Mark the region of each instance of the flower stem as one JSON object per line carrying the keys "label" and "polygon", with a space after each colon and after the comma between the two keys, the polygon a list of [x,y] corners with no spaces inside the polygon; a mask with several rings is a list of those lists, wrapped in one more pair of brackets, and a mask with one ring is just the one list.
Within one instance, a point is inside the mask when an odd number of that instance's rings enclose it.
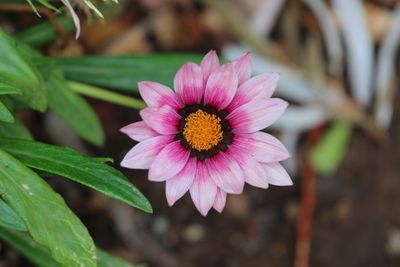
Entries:
{"label": "flower stem", "polygon": [[132,108],[137,109],[142,109],[146,107],[146,104],[141,100],[136,99],[128,96],[116,93],[106,90],[93,86],[73,81],[66,81],[72,90],[80,94],[103,100],[109,102],[123,106]]}

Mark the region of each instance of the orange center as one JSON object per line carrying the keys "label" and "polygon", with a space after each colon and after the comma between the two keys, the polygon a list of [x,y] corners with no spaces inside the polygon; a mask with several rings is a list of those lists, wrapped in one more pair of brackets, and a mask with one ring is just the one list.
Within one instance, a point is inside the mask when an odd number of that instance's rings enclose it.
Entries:
{"label": "orange center", "polygon": [[187,116],[185,120],[186,121],[183,132],[184,137],[191,147],[199,151],[207,150],[218,144],[222,139],[222,135],[223,135],[220,123],[221,119],[214,114],[210,114],[200,109],[193,113]]}

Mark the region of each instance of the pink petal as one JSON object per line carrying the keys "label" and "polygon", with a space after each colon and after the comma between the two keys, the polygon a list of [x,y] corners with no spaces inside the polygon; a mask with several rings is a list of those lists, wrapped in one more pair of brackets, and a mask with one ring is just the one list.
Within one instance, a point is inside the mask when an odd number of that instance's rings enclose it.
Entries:
{"label": "pink petal", "polygon": [[161,134],[167,135],[174,134],[178,133],[179,122],[181,118],[175,110],[169,106],[164,106],[159,108],[152,107],[146,108],[140,111],[140,114],[145,123],[154,130]]}
{"label": "pink petal", "polygon": [[252,53],[248,52],[247,52],[232,62],[235,70],[238,76],[238,79],[239,85],[243,83],[243,82],[247,80],[251,77],[252,69],[252,65],[250,55]]}
{"label": "pink petal", "polygon": [[217,70],[220,66],[218,57],[215,51],[216,50],[210,50],[207,54],[203,59],[200,65],[201,68],[203,72],[203,80],[204,80],[203,84],[205,88],[205,86],[211,73]]}
{"label": "pink petal", "polygon": [[221,152],[209,159],[206,159],[205,162],[208,167],[209,173],[211,177],[217,185],[219,187],[224,191],[228,193],[237,194],[242,193],[244,185],[244,180],[243,173],[239,165],[234,158],[226,153]]}
{"label": "pink petal", "polygon": [[188,105],[197,103],[198,104],[203,97],[204,92],[203,79],[203,73],[201,68],[197,65],[191,62],[186,62],[182,67],[177,73],[174,79],[174,87],[177,94],[180,99],[181,99],[182,103]]}
{"label": "pink petal", "polygon": [[256,132],[249,134],[237,134],[234,139],[234,143],[249,153],[258,161],[267,163],[281,161],[286,159],[290,157],[290,154],[284,146],[278,139],[271,135],[264,132]]}
{"label": "pink petal", "polygon": [[211,105],[221,110],[227,107],[232,100],[237,90],[238,82],[237,74],[235,72],[231,63],[227,63],[217,71],[213,72],[210,76],[207,83],[204,96],[204,105]]}
{"label": "pink petal", "polygon": [[209,177],[209,173],[206,166],[203,161],[198,161],[197,166],[197,170],[195,178],[190,188],[190,194],[193,201],[196,207],[200,213],[204,216],[206,216],[209,210],[210,210],[214,203],[217,192],[217,187],[214,181]]}
{"label": "pink petal", "polygon": [[138,82],[138,86],[140,94],[142,98],[149,107],[161,107],[165,105],[169,105],[176,110],[180,109],[182,107],[179,103],[178,98],[174,92],[168,87],[156,82],[146,81],[141,81],[143,82]]}
{"label": "pink petal", "polygon": [[175,176],[171,178],[166,181],[166,195],[169,206],[171,206],[187,192],[191,186],[194,180],[196,172],[197,160],[195,157],[190,157],[184,168]]}
{"label": "pink petal", "polygon": [[272,98],[268,99],[257,99],[241,106],[234,110],[225,118],[229,120],[233,133],[237,134],[242,133],[250,133],[258,131],[265,128],[269,126],[277,120],[283,113],[287,107],[288,103],[278,98]]}
{"label": "pink petal", "polygon": [[163,181],[168,179],[179,173],[185,166],[189,158],[190,152],[191,151],[187,150],[182,146],[180,141],[174,141],[163,148],[159,154],[155,158],[150,167],[149,172],[149,181]]}
{"label": "pink petal", "polygon": [[141,142],[136,145],[129,151],[121,162],[121,166],[124,167],[134,169],[148,169],[155,158],[160,151],[167,145],[173,141],[174,136],[158,136],[146,140]]}
{"label": "pink petal", "polygon": [[153,137],[159,136],[160,134],[151,129],[144,121],[137,121],[139,122],[132,123],[120,129],[121,132],[127,135],[132,139],[139,142]]}
{"label": "pink petal", "polygon": [[247,183],[256,187],[264,188],[268,188],[268,180],[265,172],[261,164],[251,157],[252,156],[243,149],[235,144],[231,144],[228,149],[226,153],[230,154],[238,163],[243,171],[245,180]]}
{"label": "pink petal", "polygon": [[219,212],[220,213],[222,212],[225,206],[226,202],[227,193],[219,189],[218,188],[217,192],[213,206],[213,208]]}
{"label": "pink petal", "polygon": [[246,81],[240,85],[234,98],[227,109],[231,111],[238,107],[251,101],[255,99],[267,98],[271,97],[277,85],[279,78],[279,73],[265,73],[254,77]]}
{"label": "pink petal", "polygon": [[288,186],[293,185],[293,183],[285,169],[277,162],[273,163],[266,163],[262,164],[267,176],[269,184],[280,186]]}

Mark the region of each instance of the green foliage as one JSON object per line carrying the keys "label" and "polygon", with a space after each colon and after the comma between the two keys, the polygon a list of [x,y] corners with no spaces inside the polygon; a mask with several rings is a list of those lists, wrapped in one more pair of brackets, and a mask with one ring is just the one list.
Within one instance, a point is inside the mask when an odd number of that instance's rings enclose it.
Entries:
{"label": "green foliage", "polygon": [[23,221],[4,201],[0,198],[0,215],[1,213],[0,220],[0,226],[1,226],[13,229],[20,231],[26,231],[27,229],[24,222]]}
{"label": "green foliage", "polygon": [[336,171],[342,162],[347,150],[348,146],[352,133],[352,124],[347,121],[337,121],[329,128],[325,135],[317,145],[311,150],[310,157],[311,162],[317,170],[319,172],[323,174],[330,174]]}
{"label": "green foliage", "polygon": [[13,138],[29,140],[33,140],[33,138],[29,131],[21,121],[16,118],[15,118],[14,122],[10,123],[0,122],[0,137]]}
{"label": "green foliage", "polygon": [[143,56],[93,56],[65,57],[56,58],[57,65],[64,71],[67,79],[78,81],[121,90],[137,92],[137,82],[145,80],[155,81],[173,87],[173,78],[178,69],[187,61],[200,62],[202,57],[195,54],[154,54]]}
{"label": "green foliage", "polygon": [[4,83],[3,84],[0,80],[0,95],[15,94],[21,94],[21,91],[16,87],[15,86]]}
{"label": "green foliage", "polygon": [[66,177],[95,189],[109,196],[120,200],[132,206],[147,212],[152,212],[151,206],[147,199],[141,194],[139,190],[128,181],[121,173],[109,166],[84,156],[72,149],[55,146],[37,142],[12,139],[0,139],[0,148],[11,154],[23,163],[29,167]]}
{"label": "green foliage", "polygon": [[15,98],[27,103],[32,108],[41,111],[45,111],[47,104],[43,80],[39,72],[32,62],[28,58],[24,58],[19,52],[17,48],[18,44],[17,42],[13,42],[4,32],[0,27],[0,62],[7,62],[7,64],[0,64],[0,83],[3,83],[10,87],[18,88],[21,92],[21,95],[16,95]]}
{"label": "green foliage", "polygon": [[33,171],[3,150],[0,150],[0,193],[9,206],[24,220],[27,228],[34,239],[41,244],[49,248],[55,260],[66,266],[97,266],[95,257],[96,253],[94,244],[86,228],[67,206],[61,196],[53,191],[49,185]]}
{"label": "green foliage", "polygon": [[49,101],[49,107],[69,125],[84,139],[96,145],[100,145],[104,143],[104,134],[100,123],[96,115],[91,108],[83,98],[71,90],[65,80],[60,71],[56,70],[51,73],[49,78],[46,82],[47,97]]}
{"label": "green foliage", "polygon": [[34,241],[28,233],[13,230],[2,227],[0,227],[0,239],[2,239],[28,259],[33,263],[41,267],[61,267],[62,265],[53,259],[48,249],[45,247]]}
{"label": "green foliage", "polygon": [[[58,33],[49,20],[40,24],[34,26],[16,34],[15,37],[27,44],[34,46],[36,46],[49,43],[55,40],[59,37]],[[66,33],[74,31],[74,25],[73,21],[69,18],[65,16],[58,16],[57,19],[60,24],[63,28]]]}
{"label": "green foliage", "polygon": [[0,101],[0,121],[9,122],[14,122],[14,118],[12,114],[9,111],[5,105]]}
{"label": "green foliage", "polygon": [[[14,115],[16,112],[33,109],[43,112],[49,107],[83,138],[93,144],[100,145],[104,142],[104,132],[95,113],[84,99],[75,91],[71,89],[71,84],[82,89],[86,85],[66,80],[63,59],[53,59],[42,55],[21,41],[8,35],[0,27],[0,95],[0,237],[36,264],[42,266],[133,266],[99,249],[96,260],[96,248],[86,228],[67,206],[62,198],[40,177],[54,174],[63,176],[80,183],[146,212],[153,212],[150,203],[128,179],[118,171],[103,162],[112,162],[111,158],[88,158],[69,148],[59,147],[33,141],[33,137],[21,121]],[[160,82],[172,85],[173,77],[177,69],[187,60],[200,62],[200,55],[156,55],[155,56],[121,57],[97,57],[98,61],[80,62],[81,57],[72,59],[72,65],[77,81],[82,76],[96,84],[113,87],[117,89],[135,89],[137,81],[158,77]],[[96,90],[89,91],[96,97],[101,93],[105,100],[128,104],[136,108],[143,107],[143,102],[135,99],[126,100],[124,95],[109,94],[104,90]],[[38,36],[34,37],[32,31],[18,36],[34,44],[47,38]],[[80,64],[85,70],[80,77],[77,73],[76,69]],[[24,233],[14,230],[29,231]],[[88,87],[84,90],[88,95]]]}
{"label": "green foliage", "polygon": [[[55,261],[53,259],[48,249],[33,240],[30,235],[26,233],[0,227],[0,238],[4,240],[17,250],[23,255],[37,265],[43,267],[61,267],[62,265]],[[98,248],[97,249],[98,267],[139,267],[139,265],[134,265],[127,262],[104,251]]]}

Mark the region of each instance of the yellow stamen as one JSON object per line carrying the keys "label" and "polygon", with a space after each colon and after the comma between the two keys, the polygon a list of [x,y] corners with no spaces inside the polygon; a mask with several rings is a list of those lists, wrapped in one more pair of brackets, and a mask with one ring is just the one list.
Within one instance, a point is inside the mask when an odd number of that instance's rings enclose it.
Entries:
{"label": "yellow stamen", "polygon": [[184,137],[191,147],[199,151],[203,150],[207,150],[218,144],[222,139],[222,131],[220,123],[221,119],[214,114],[210,114],[199,109],[194,113],[187,116],[186,121],[183,132]]}

